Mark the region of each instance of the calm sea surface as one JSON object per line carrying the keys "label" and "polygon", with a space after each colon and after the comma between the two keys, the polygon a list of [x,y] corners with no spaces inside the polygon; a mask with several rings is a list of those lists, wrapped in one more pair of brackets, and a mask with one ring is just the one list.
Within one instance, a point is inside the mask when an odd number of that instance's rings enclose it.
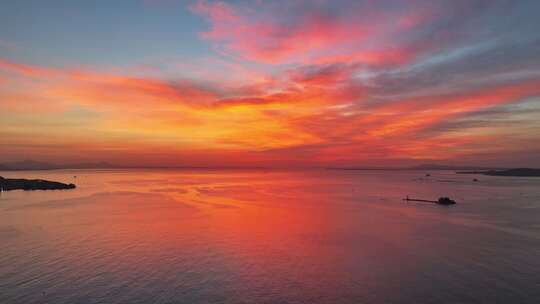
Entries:
{"label": "calm sea surface", "polygon": [[[321,170],[303,171],[177,170],[63,170],[57,171],[0,172],[3,177],[39,178],[77,183],[78,189],[61,191],[12,191],[0,195],[0,303],[266,303],[540,303],[540,178],[526,178],[459,175],[446,171],[431,171],[431,177],[425,177],[425,171],[342,171]],[[458,200],[458,205],[449,207],[400,201],[405,196],[433,199],[446,195]]]}

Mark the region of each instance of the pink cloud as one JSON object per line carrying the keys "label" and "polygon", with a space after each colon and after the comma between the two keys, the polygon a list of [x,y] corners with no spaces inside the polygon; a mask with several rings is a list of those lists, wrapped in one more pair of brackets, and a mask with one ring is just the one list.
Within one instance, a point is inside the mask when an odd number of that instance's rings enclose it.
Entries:
{"label": "pink cloud", "polygon": [[211,24],[211,30],[202,34],[203,38],[223,44],[226,50],[233,52],[246,59],[270,63],[281,63],[293,60],[297,60],[299,55],[303,53],[316,51],[337,43],[350,39],[358,41],[364,38],[365,30],[352,26],[338,18],[326,15],[321,12],[309,12],[288,23],[283,23],[267,14],[254,10],[244,11],[223,2],[212,2],[200,1],[195,5],[191,7],[192,11],[205,17]]}
{"label": "pink cloud", "polygon": [[[216,44],[220,53],[232,55],[244,59],[271,64],[298,63],[307,64],[318,63],[352,62],[377,65],[394,64],[401,64],[414,57],[415,49],[395,44],[395,36],[403,31],[408,31],[428,21],[430,16],[426,11],[410,12],[398,16],[394,13],[376,12],[363,15],[362,11],[348,12],[347,16],[333,15],[322,9],[309,9],[290,18],[284,17],[271,6],[256,5],[245,7],[234,6],[224,2],[210,2],[202,0],[190,7],[191,11],[204,17],[210,24],[210,30],[201,34],[203,38]],[[381,24],[380,20],[388,20],[387,24]]]}

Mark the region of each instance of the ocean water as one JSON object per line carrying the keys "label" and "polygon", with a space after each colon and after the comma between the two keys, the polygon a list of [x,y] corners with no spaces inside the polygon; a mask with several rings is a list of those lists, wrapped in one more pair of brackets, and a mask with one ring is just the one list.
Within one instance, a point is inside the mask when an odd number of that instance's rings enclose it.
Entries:
{"label": "ocean water", "polygon": [[[425,171],[360,171],[308,170],[302,171],[254,170],[59,170],[53,171],[0,172],[3,177],[39,178],[77,183],[78,189],[58,191],[9,191],[0,195],[0,303],[269,303],[540,303],[540,178],[497,177],[460,175],[447,171],[431,171],[428,178]],[[459,203],[450,207],[419,203],[405,203],[401,199],[407,196],[431,199],[449,195]]]}

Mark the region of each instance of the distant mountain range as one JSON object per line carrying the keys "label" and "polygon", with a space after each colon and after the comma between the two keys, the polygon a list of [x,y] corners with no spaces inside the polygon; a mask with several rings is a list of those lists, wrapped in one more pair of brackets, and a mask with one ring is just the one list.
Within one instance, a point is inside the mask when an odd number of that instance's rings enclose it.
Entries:
{"label": "distant mountain range", "polygon": [[422,164],[417,166],[407,167],[332,167],[328,169],[343,170],[451,170],[455,171],[466,170],[488,170],[501,169],[503,168],[495,167],[469,166],[457,166],[437,164]]}
{"label": "distant mountain range", "polygon": [[423,165],[414,166],[407,169],[420,170],[489,170],[498,169],[502,169],[504,168],[497,167],[493,167],[471,166],[454,166],[450,165],[432,164],[421,164]]}
{"label": "distant mountain range", "polygon": [[[156,167],[146,166],[134,167],[115,165],[105,162],[82,163],[62,164],[56,164],[31,160],[25,160],[16,162],[2,163],[0,165],[0,170],[8,171],[25,170],[44,170],[67,169],[93,169],[146,168],[201,168],[206,169],[219,168],[224,169],[237,168],[235,167],[194,167],[184,166],[174,167],[164,166]],[[442,170],[465,171],[478,171],[501,170],[507,168],[495,167],[469,166],[459,166],[436,164],[422,164],[417,166],[407,167],[330,167],[326,169],[335,170]],[[265,167],[248,167],[251,168],[256,168],[261,169]]]}
{"label": "distant mountain range", "polygon": [[112,168],[116,167],[106,162],[86,163],[80,163],[66,164],[62,165],[30,160],[26,160],[22,161],[5,163],[0,164],[0,170],[12,171],[21,170],[43,170],[66,169],[89,169],[108,168]]}

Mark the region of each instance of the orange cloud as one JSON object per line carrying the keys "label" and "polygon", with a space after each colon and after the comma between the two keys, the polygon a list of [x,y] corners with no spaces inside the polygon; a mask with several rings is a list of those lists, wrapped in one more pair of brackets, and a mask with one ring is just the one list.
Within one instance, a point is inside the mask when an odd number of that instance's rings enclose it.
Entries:
{"label": "orange cloud", "polygon": [[[231,163],[250,163],[275,161],[328,164],[380,158],[423,158],[442,159],[472,152],[461,148],[472,143],[489,142],[490,136],[479,134],[427,134],[422,138],[422,132],[439,123],[458,118],[478,110],[518,101],[531,96],[540,95],[540,81],[536,80],[488,87],[452,95],[439,95],[410,99],[396,99],[383,104],[364,104],[371,94],[370,87],[353,82],[356,65],[317,65],[288,70],[276,77],[282,79],[269,86],[263,85],[255,90],[242,90],[229,93],[220,88],[206,87],[191,81],[167,81],[86,70],[57,69],[23,65],[3,60],[0,66],[3,72],[19,76],[8,86],[0,83],[0,94],[3,106],[10,104],[10,116],[1,121],[4,152],[14,156],[30,145],[43,156],[53,157],[54,153],[85,153],[106,159],[121,159],[118,155],[133,155],[125,161],[130,162],[137,158],[145,159],[153,155],[173,162],[176,155],[181,155],[192,164],[218,160],[220,155],[233,155],[229,158]],[[46,137],[36,135],[46,131]]]}
{"label": "orange cloud", "polygon": [[498,87],[483,89],[466,95],[456,96],[448,96],[424,98],[397,103],[375,110],[379,113],[385,113],[385,118],[378,121],[377,126],[370,130],[370,134],[376,136],[396,134],[416,131],[420,128],[424,128],[446,119],[454,118],[475,111],[507,103],[515,102],[527,97],[538,95],[540,94],[540,80],[532,80],[523,83],[504,85]]}
{"label": "orange cloud", "polygon": [[20,74],[24,76],[33,77],[53,77],[58,74],[56,70],[52,69],[45,68],[26,65],[20,64],[5,60],[0,59],[0,70],[7,73],[11,73]]}

